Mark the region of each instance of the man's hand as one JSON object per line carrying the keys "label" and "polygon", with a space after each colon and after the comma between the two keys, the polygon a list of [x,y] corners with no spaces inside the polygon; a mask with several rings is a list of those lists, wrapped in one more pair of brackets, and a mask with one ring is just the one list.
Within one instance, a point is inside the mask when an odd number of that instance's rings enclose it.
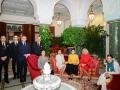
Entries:
{"label": "man's hand", "polygon": [[11,61],[14,59],[10,58]]}
{"label": "man's hand", "polygon": [[81,64],[82,67],[83,65],[83,67],[87,65],[85,64]]}
{"label": "man's hand", "polygon": [[7,57],[7,56],[4,57],[6,61]]}
{"label": "man's hand", "polygon": [[29,54],[25,54],[24,55],[26,58],[31,55]]}

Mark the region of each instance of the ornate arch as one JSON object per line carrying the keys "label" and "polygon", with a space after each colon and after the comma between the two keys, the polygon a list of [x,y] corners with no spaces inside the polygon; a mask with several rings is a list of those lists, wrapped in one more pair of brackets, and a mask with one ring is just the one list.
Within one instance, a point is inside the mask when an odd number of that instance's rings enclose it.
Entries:
{"label": "ornate arch", "polygon": [[46,24],[50,24],[52,22],[52,18],[54,14],[54,6],[56,3],[57,2],[60,0],[51,0],[53,1],[45,0],[29,0],[32,4],[34,8],[34,16],[37,22],[37,23]]}
{"label": "ornate arch", "polygon": [[1,12],[1,5],[3,1],[4,0],[0,0],[0,14]]}
{"label": "ornate arch", "polygon": [[90,5],[96,0],[85,0],[87,1],[83,0],[75,0],[77,1],[69,0],[59,0],[57,3],[59,2],[60,3],[67,7],[69,11],[71,17],[72,25],[75,26],[86,26],[88,22],[87,20],[87,16],[88,12],[87,14]]}

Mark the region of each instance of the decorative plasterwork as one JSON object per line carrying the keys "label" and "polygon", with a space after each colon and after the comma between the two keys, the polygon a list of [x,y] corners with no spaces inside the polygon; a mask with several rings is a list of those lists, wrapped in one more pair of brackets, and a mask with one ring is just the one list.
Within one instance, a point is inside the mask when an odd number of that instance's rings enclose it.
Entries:
{"label": "decorative plasterwork", "polygon": [[5,14],[15,15],[26,16],[34,16],[34,10],[32,5],[30,1],[28,0],[4,0],[2,4],[2,13]]}

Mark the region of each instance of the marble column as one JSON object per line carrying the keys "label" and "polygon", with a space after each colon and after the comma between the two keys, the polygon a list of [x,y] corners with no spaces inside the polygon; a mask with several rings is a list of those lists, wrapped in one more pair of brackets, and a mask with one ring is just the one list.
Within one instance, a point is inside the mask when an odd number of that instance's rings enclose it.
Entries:
{"label": "marble column", "polygon": [[120,63],[120,54],[119,56],[120,50],[119,51],[120,45],[120,22],[113,22],[115,21],[109,23],[109,53],[112,54]]}
{"label": "marble column", "polygon": [[106,36],[106,57],[109,53],[109,24],[108,23],[104,26],[104,30],[107,32],[108,36]]}

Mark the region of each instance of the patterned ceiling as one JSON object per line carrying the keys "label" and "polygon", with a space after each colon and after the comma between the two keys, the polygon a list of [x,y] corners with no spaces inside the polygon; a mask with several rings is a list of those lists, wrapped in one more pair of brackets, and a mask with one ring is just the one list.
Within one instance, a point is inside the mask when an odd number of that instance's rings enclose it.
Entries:
{"label": "patterned ceiling", "polygon": [[[32,5],[30,1],[28,0],[4,0],[2,4],[2,14],[16,15],[23,16],[28,16],[33,17],[34,15],[34,10]],[[63,5],[59,3],[58,2],[55,6],[54,11],[54,16],[57,16],[59,12],[60,14],[63,19],[67,19],[71,17],[70,16],[68,9]]]}
{"label": "patterned ceiling", "polygon": [[[33,17],[34,15],[34,10],[32,5],[30,1],[28,0],[4,0],[2,4],[2,13],[4,14],[15,15],[24,16],[28,16]],[[59,12],[62,18],[62,19],[66,20],[64,19],[70,19],[70,14],[67,8],[63,5],[59,3],[58,2],[55,6],[54,11],[54,16],[56,17],[58,14]],[[96,0],[93,4],[93,8],[97,14],[98,13],[101,12],[103,8],[102,7],[102,2],[101,4],[100,0]]]}
{"label": "patterned ceiling", "polygon": [[34,15],[34,11],[32,5],[29,0],[4,0],[2,4],[2,13],[5,14],[15,15],[26,16],[33,16]]}
{"label": "patterned ceiling", "polygon": [[60,15],[63,20],[70,19],[70,14],[68,8],[63,5],[59,3],[57,3],[54,8],[54,15],[55,17],[58,16],[59,12],[60,14]]}
{"label": "patterned ceiling", "polygon": [[92,4],[94,12],[97,14],[104,12],[103,11],[103,6],[101,0],[97,0]]}

